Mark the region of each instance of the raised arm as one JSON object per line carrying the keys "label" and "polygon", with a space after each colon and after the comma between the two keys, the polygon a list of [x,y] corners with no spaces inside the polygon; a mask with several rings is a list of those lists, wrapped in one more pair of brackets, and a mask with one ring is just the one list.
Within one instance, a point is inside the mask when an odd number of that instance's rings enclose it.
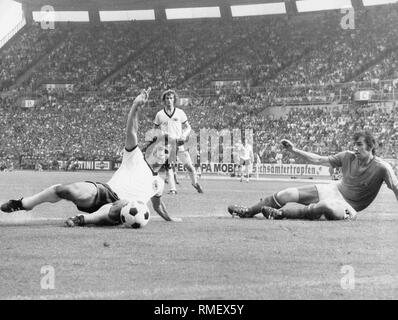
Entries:
{"label": "raised arm", "polygon": [[169,221],[178,222],[183,221],[179,218],[174,218],[170,217],[163,202],[162,203],[161,197],[157,196],[153,196],[151,199],[152,205],[154,209],[164,220]]}
{"label": "raised arm", "polygon": [[148,99],[151,88],[146,89],[148,90],[142,90],[141,92],[134,100],[128,115],[126,131],[125,149],[130,150],[137,146],[138,142],[137,134],[138,128],[138,108],[146,103]]}
{"label": "raised arm", "polygon": [[330,166],[330,162],[328,157],[326,156],[322,156],[312,153],[308,152],[295,148],[295,147],[292,142],[286,139],[282,139],[284,140],[281,140],[281,144],[285,147],[284,148],[293,153],[301,156],[306,159],[309,163],[313,164],[320,165]]}

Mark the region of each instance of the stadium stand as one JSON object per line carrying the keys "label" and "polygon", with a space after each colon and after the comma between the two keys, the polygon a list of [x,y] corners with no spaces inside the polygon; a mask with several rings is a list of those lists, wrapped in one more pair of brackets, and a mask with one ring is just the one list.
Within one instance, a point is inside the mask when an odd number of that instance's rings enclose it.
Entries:
{"label": "stadium stand", "polygon": [[[196,133],[202,128],[253,128],[256,152],[260,153],[263,162],[273,162],[278,151],[276,137],[292,139],[301,147],[308,145],[309,150],[323,154],[339,151],[348,144],[347,137],[358,128],[371,129],[379,139],[379,153],[385,157],[395,157],[398,137],[398,115],[390,110],[396,106],[394,101],[386,108],[384,102],[356,107],[352,98],[356,89],[371,89],[380,100],[391,101],[395,99],[398,86],[397,58],[398,52],[398,5],[386,5],[359,10],[355,30],[342,30],[339,24],[340,12],[333,11],[281,17],[220,19],[192,21],[102,23],[98,25],[65,23],[51,31],[43,30],[35,23],[25,26],[15,37],[11,44],[0,50],[0,87],[3,91],[0,96],[0,159],[31,167],[39,161],[43,168],[55,168],[54,160],[118,160],[122,149],[125,117],[130,101],[139,88],[152,86],[154,99],[142,114],[141,135],[151,128],[153,117],[160,107],[158,91],[170,87],[178,89],[188,98],[183,106]],[[316,109],[299,107],[292,109],[281,118],[275,118],[267,111],[271,106],[318,105]],[[73,86],[72,90],[53,91],[46,89],[45,84],[68,84]],[[22,108],[22,100],[29,97],[35,100],[34,108]]]}
{"label": "stadium stand", "polygon": [[33,23],[33,24],[24,28],[16,35],[17,39],[13,39],[12,46],[3,47],[0,51],[0,90],[5,90],[15,83],[19,76],[23,75],[29,67],[35,65],[38,61],[49,53],[63,37],[63,30],[59,28],[52,30],[42,30],[37,23]]}

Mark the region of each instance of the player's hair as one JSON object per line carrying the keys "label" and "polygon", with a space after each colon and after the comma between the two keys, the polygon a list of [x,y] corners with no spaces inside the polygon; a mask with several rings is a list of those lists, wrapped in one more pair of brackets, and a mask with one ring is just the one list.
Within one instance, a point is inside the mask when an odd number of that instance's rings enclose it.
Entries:
{"label": "player's hair", "polygon": [[145,155],[149,154],[153,152],[155,146],[156,146],[160,143],[164,143],[164,144],[166,148],[166,154],[168,154],[170,152],[169,147],[170,140],[168,137],[168,135],[158,135],[160,136],[155,136],[144,146],[142,150],[144,154]]}
{"label": "player's hair", "polygon": [[164,101],[165,101],[165,99],[167,95],[171,95],[171,93],[174,97],[174,105],[178,105],[179,103],[179,97],[175,90],[169,89],[165,91],[164,91],[161,96],[161,100]]}
{"label": "player's hair", "polygon": [[365,142],[368,148],[369,149],[367,150],[372,149],[372,154],[375,155],[376,153],[376,141],[371,132],[367,131],[358,131],[360,132],[356,132],[353,136],[353,141],[357,141],[359,138],[364,137]]}

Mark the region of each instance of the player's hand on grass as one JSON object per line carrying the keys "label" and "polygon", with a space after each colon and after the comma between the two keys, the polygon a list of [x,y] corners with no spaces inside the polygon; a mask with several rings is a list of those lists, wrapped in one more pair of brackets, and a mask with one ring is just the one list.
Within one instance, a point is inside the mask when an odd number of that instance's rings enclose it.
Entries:
{"label": "player's hand on grass", "polygon": [[283,139],[282,138],[281,143],[285,149],[289,150],[287,151],[292,151],[294,147],[293,143],[290,141],[286,139]]}
{"label": "player's hand on grass", "polygon": [[141,105],[145,104],[148,100],[150,91],[151,91],[151,87],[150,86],[147,90],[143,89],[139,95],[135,98],[133,103],[140,105]]}

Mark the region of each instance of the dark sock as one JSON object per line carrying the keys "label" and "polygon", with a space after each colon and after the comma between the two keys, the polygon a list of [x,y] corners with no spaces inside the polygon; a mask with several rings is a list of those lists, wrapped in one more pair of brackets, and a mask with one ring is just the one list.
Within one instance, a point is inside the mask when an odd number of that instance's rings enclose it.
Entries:
{"label": "dark sock", "polygon": [[278,202],[278,201],[276,198],[276,193],[273,195],[269,196],[264,199],[261,199],[260,202],[249,208],[248,209],[249,214],[254,215],[255,215],[261,212],[261,208],[264,206],[273,207],[271,208],[279,209],[282,207]]}
{"label": "dark sock", "polygon": [[288,207],[283,209],[283,217],[287,218],[288,219],[301,219],[312,220],[316,220],[320,218],[323,212],[322,209],[317,208],[314,204],[309,205],[305,205],[297,204],[294,206]]}
{"label": "dark sock", "polygon": [[22,198],[21,198],[17,200],[20,206],[21,210],[27,210],[23,205],[22,200],[24,199]]}

